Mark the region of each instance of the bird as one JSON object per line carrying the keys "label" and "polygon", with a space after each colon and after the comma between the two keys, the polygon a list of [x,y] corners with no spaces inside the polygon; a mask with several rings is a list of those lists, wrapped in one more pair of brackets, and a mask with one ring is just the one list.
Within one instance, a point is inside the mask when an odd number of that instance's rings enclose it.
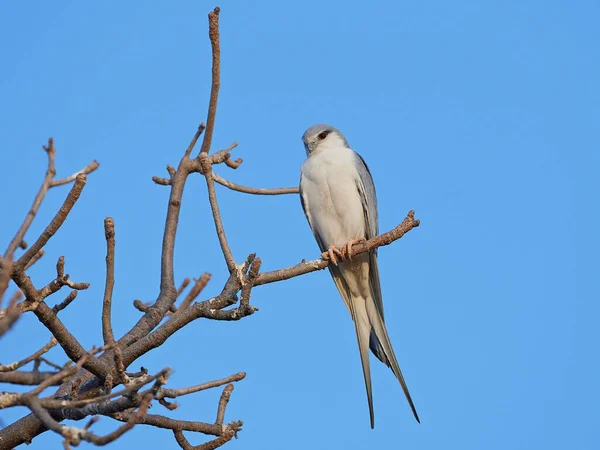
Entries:
{"label": "bird", "polygon": [[374,429],[374,416],[369,357],[369,348],[376,357],[390,368],[400,383],[415,419],[421,423],[393,350],[385,323],[376,249],[351,257],[352,246],[378,235],[378,213],[375,186],[370,172],[363,158],[350,147],[344,135],[332,125],[318,124],[308,128],[302,137],[307,157],[302,165],[299,189],[302,207],[311,229],[324,258],[329,260],[328,268],[338,290],[354,322],[365,383],[370,416],[370,426]]}

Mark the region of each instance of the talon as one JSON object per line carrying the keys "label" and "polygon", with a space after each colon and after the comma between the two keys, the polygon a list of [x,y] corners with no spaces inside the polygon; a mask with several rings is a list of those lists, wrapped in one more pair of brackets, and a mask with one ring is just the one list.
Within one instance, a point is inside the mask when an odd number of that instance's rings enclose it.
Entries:
{"label": "talon", "polygon": [[338,249],[334,246],[332,244],[327,251],[322,253],[322,257],[327,259],[335,265],[338,265],[339,261],[338,256],[343,259],[343,253]]}
{"label": "talon", "polygon": [[347,259],[352,260],[352,256],[351,251],[353,245],[366,241],[363,239],[352,239],[345,244],[343,248],[344,258]]}

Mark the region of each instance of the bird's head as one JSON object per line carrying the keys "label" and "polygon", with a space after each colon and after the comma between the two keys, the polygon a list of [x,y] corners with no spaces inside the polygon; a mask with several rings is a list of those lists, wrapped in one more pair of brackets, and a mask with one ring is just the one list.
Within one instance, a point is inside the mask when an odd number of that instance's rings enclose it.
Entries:
{"label": "bird's head", "polygon": [[310,127],[305,132],[302,138],[306,151],[307,156],[327,149],[340,147],[349,148],[346,138],[335,128],[329,125],[319,124]]}

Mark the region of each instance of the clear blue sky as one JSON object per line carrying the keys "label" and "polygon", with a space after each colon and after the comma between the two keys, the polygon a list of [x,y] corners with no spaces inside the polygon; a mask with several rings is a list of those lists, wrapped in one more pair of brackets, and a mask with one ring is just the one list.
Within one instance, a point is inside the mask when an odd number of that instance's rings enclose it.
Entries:
{"label": "clear blue sky", "polygon": [[[369,164],[377,187],[382,231],[394,227],[413,208],[423,225],[380,253],[380,271],[389,332],[423,424],[416,424],[393,373],[373,359],[376,429],[371,431],[354,329],[327,271],[255,289],[252,300],[260,312],[238,323],[196,321],[155,352],[136,363],[157,371],[168,365],[176,370],[168,385],[178,388],[246,370],[247,379],[237,384],[225,419],[243,419],[245,428],[229,449],[379,448],[434,449],[588,449],[600,447],[600,402],[598,350],[598,191],[600,118],[599,3],[591,1],[427,2],[221,2],[222,86],[213,149],[240,142],[234,154],[246,160],[237,172],[220,166],[217,173],[243,184],[266,187],[295,185],[305,156],[300,137],[308,125],[323,122],[337,126]],[[3,192],[0,231],[3,249],[25,215],[44,174],[46,161],[41,145],[52,135],[57,145],[58,176],[67,176],[96,158],[101,163],[64,227],[47,246],[48,254],[30,273],[38,286],[51,280],[57,256],[64,255],[71,278],[93,283],[61,316],[87,348],[101,341],[100,314],[104,275],[103,218],[113,216],[117,232],[117,271],[114,312],[116,333],[124,333],[140,314],[132,306],[133,299],[154,300],[158,291],[159,254],[168,190],[151,182],[151,175],[165,175],[165,164],[176,164],[206,111],[211,74],[206,15],[216,4],[204,2],[4,2],[0,9],[0,40],[2,48],[0,133]],[[224,223],[237,260],[257,251],[266,270],[287,266],[319,254],[296,196],[254,197],[218,188]],[[220,292],[226,273],[200,175],[187,183],[176,250],[176,280],[210,271],[214,276],[202,299]],[[14,360],[44,344],[50,335],[28,314],[2,342],[2,363]],[[170,432],[140,426],[111,447],[178,448]],[[183,398],[175,417],[214,421],[218,391]],[[28,237],[42,230],[67,194],[65,186],[50,192]],[[58,448],[60,438],[49,433],[35,440],[30,449]],[[0,418],[8,424],[24,411],[0,411]],[[115,426],[105,417],[95,427],[102,432]],[[156,403],[152,412],[166,412]],[[64,360],[57,348],[53,359]]]}

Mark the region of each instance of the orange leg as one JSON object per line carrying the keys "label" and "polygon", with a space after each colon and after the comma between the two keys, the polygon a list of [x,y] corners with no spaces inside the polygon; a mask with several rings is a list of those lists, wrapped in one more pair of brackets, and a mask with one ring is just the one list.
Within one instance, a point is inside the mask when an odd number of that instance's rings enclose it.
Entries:
{"label": "orange leg", "polygon": [[364,242],[364,239],[352,239],[345,244],[342,250],[342,259],[352,259],[351,252],[352,246],[356,244]]}
{"label": "orange leg", "polygon": [[343,253],[344,252],[340,251],[337,247],[331,245],[327,251],[322,253],[322,257],[331,261],[333,264],[338,265],[339,261],[338,258],[343,259],[344,258]]}

